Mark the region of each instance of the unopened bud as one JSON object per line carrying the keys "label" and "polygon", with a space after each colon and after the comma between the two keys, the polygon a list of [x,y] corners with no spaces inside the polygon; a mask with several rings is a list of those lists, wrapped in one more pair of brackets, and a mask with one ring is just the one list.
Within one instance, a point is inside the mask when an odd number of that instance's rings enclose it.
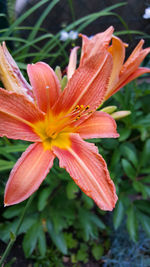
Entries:
{"label": "unopened bud", "polygon": [[105,112],[109,114],[113,113],[116,109],[117,111],[117,106],[110,106],[106,107],[100,110],[101,111]]}
{"label": "unopened bud", "polygon": [[61,82],[62,78],[62,75],[60,66],[56,66],[55,71],[55,73],[60,82]]}
{"label": "unopened bud", "polygon": [[63,77],[61,81],[61,90],[63,91],[67,84],[68,80],[66,75],[64,76]]}
{"label": "unopened bud", "polygon": [[110,115],[116,120],[121,119],[131,114],[131,111],[117,111],[119,112],[115,112]]}

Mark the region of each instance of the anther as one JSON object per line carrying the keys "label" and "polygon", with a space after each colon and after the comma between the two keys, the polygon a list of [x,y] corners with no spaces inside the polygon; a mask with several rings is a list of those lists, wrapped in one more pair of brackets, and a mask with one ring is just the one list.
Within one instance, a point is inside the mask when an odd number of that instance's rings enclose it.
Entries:
{"label": "anther", "polygon": [[88,110],[90,106],[88,104],[85,108],[85,110]]}
{"label": "anther", "polygon": [[82,116],[78,115],[75,120],[76,120],[76,121],[80,119],[80,117]]}
{"label": "anther", "polygon": [[79,109],[79,105],[77,105],[75,109],[75,110]]}

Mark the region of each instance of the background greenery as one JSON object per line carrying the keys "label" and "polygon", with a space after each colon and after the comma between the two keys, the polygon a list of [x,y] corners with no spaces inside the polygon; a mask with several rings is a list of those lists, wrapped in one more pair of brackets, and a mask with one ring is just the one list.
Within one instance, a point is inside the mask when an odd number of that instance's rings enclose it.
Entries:
{"label": "background greenery", "polygon": [[[117,122],[120,139],[95,139],[87,141],[96,143],[100,152],[106,160],[112,178],[115,183],[119,199],[113,212],[104,212],[97,208],[91,199],[82,193],[66,172],[58,167],[58,159],[54,161],[54,166],[39,189],[34,195],[19,231],[17,229],[20,217],[26,202],[3,209],[3,198],[4,190],[10,171],[18,158],[28,145],[28,142],[9,140],[5,138],[0,138],[0,172],[1,176],[0,183],[0,238],[3,249],[10,240],[16,239],[16,230],[19,237],[17,244],[13,247],[17,251],[18,243],[23,245],[24,258],[28,258],[36,266],[82,266],[88,262],[92,262],[90,266],[96,266],[97,262],[101,266],[128,266],[123,264],[137,262],[138,266],[148,266],[150,252],[149,248],[150,240],[150,211],[149,207],[150,189],[150,167],[149,163],[150,153],[150,85],[147,76],[129,84],[105,103],[105,105],[116,105],[119,109],[132,111],[131,115]],[[63,44],[60,40],[60,32],[52,34],[42,27],[42,23],[52,10],[59,0],[42,0],[16,19],[12,6],[8,0],[8,10],[0,15],[2,21],[0,33],[0,42],[5,40],[9,47],[14,58],[25,75],[26,63],[42,60],[46,61],[54,68],[60,63],[63,70],[67,65],[70,48],[75,45],[75,41],[66,40]],[[143,33],[129,30],[125,22],[115,13],[115,9],[125,3],[119,3],[104,10],[87,16],[76,21],[65,27],[66,31],[74,30],[82,33],[90,23],[102,16],[116,15],[119,23],[123,23],[125,29],[117,34],[128,34],[133,38],[134,33],[150,38]],[[45,10],[40,16],[33,27],[21,26],[24,20],[43,5],[47,4]],[[19,266],[15,261],[13,252],[7,262],[8,266]],[[27,40],[21,37],[22,31],[28,31],[28,36]],[[143,65],[149,65],[147,60]],[[4,251],[0,251],[1,256]],[[68,1],[70,5],[72,1]]]}

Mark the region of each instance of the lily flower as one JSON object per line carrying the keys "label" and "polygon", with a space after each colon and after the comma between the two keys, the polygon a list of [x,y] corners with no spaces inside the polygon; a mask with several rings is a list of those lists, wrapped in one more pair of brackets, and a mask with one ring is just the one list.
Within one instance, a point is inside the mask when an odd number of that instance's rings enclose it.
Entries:
{"label": "lily flower", "polygon": [[[113,60],[114,58],[109,50],[109,44],[112,37],[113,27],[110,27],[103,33],[98,34],[89,40],[83,35],[83,43],[80,63],[79,67],[75,70],[77,49],[72,52],[75,55],[70,58],[72,65],[69,61],[68,82],[62,93],[60,83],[55,73],[48,65],[42,62],[27,65],[27,70],[32,90],[32,94],[25,88],[24,83],[21,87],[22,81],[22,77],[19,71],[15,72],[15,80],[13,71],[14,61],[9,55],[9,52],[5,50],[4,44],[0,49],[1,52],[0,57],[3,57],[3,61],[0,61],[0,75],[6,89],[0,89],[0,136],[5,136],[9,138],[25,140],[33,142],[22,155],[13,168],[6,186],[4,201],[6,206],[16,204],[28,198],[32,193],[36,191],[52,167],[54,158],[58,157],[60,167],[65,168],[75,182],[88,196],[92,198],[99,207],[104,210],[112,210],[117,200],[114,183],[110,178],[106,163],[98,151],[97,147],[93,144],[84,141],[84,139],[95,138],[116,138],[119,136],[116,130],[116,122],[111,116],[105,112],[96,110],[105,99],[114,65]],[[19,84],[16,91],[16,83]],[[8,80],[11,81],[9,88]]]}
{"label": "lily flower", "polygon": [[105,31],[105,35],[104,33],[96,34],[92,39],[87,37],[87,36],[80,34],[80,35],[83,39],[82,49],[80,63],[81,66],[85,60],[94,54],[96,55],[99,51],[100,47],[104,46],[107,47],[108,52],[112,55],[113,65],[109,81],[106,92],[105,93],[104,101],[105,101],[111,96],[121,89],[124,86],[141,75],[146,73],[150,73],[150,69],[145,67],[139,67],[142,62],[148,53],[150,53],[150,47],[145,49],[142,49],[144,42],[144,40],[140,40],[140,41],[131,54],[125,63],[125,49],[128,45],[115,36],[112,36],[112,45],[108,47],[109,37],[108,31]]}

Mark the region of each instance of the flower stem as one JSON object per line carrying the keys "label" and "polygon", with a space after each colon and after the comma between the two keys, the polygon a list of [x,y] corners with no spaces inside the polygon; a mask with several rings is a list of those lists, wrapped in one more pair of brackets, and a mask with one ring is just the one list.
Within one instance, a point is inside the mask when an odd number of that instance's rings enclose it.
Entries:
{"label": "flower stem", "polygon": [[25,214],[29,207],[33,199],[33,195],[34,196],[33,194],[28,200],[25,207],[24,208],[19,220],[18,226],[17,227],[15,233],[11,233],[10,241],[9,242],[0,260],[0,267],[2,266],[2,264],[7,257],[10,251],[13,246],[13,245],[15,242],[16,238],[21,226],[24,219]]}

